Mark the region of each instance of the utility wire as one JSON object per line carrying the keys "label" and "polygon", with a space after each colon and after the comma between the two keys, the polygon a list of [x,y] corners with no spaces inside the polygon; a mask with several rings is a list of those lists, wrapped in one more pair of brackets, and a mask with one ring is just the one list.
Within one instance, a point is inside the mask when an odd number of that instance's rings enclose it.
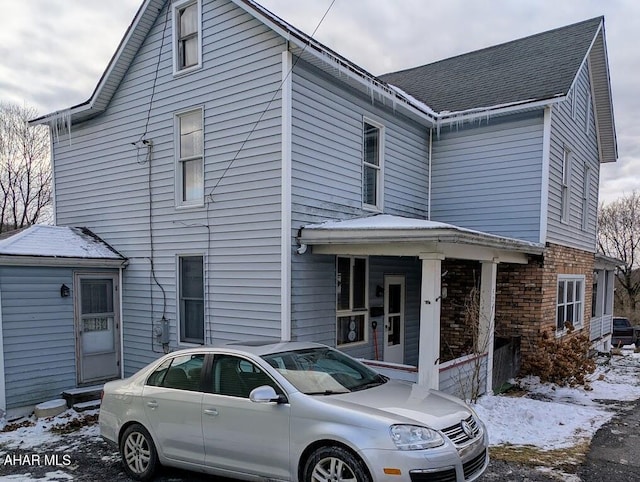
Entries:
{"label": "utility wire", "polygon": [[[208,197],[210,202],[213,202],[213,196],[214,192],[233,164],[235,162],[259,124],[270,108],[284,84],[292,74],[293,70],[308,46],[310,45],[308,41],[304,46],[300,54],[296,58],[286,75],[283,79],[257,120],[237,151],[233,158],[226,167],[222,174],[209,192]],[[329,13],[336,1],[337,0],[332,0],[331,3],[321,18],[311,35],[312,38],[316,33]]]}

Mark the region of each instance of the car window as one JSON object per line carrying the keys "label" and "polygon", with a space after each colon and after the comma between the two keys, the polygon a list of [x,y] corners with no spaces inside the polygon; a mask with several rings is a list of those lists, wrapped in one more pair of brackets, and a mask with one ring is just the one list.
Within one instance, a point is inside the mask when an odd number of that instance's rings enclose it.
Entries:
{"label": "car window", "polygon": [[188,355],[183,355],[172,358],[161,364],[147,380],[147,385],[176,389],[192,391],[201,391],[201,376],[204,363],[204,354],[190,354]]}
{"label": "car window", "polygon": [[229,396],[248,398],[252,390],[260,386],[267,385],[273,387],[277,394],[283,393],[279,386],[263,370],[253,363],[245,359],[230,355],[217,355],[214,359],[212,383],[212,393]]}
{"label": "car window", "polygon": [[327,395],[367,389],[386,383],[388,379],[355,360],[338,351],[323,347],[285,352],[266,355],[261,357],[280,373],[301,392],[314,395],[318,394]]}

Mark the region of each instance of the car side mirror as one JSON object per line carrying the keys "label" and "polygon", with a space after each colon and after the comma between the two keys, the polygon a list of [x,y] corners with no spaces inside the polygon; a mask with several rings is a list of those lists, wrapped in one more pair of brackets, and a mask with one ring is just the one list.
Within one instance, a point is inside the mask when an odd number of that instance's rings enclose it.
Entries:
{"label": "car side mirror", "polygon": [[259,403],[287,403],[286,397],[277,394],[273,387],[266,385],[257,387],[250,392],[249,398],[252,402]]}

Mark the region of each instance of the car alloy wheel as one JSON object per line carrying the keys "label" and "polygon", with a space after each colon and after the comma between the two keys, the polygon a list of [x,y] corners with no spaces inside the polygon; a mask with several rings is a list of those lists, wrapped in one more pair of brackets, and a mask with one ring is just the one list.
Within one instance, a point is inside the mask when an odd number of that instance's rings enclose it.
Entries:
{"label": "car alloy wheel", "polygon": [[305,482],[370,482],[371,480],[361,461],[348,451],[340,447],[321,447],[314,452],[307,462],[305,468]]}
{"label": "car alloy wheel", "polygon": [[147,430],[142,425],[135,424],[128,427],[125,431],[121,439],[120,450],[125,470],[129,476],[137,480],[145,481],[151,479],[156,469],[157,463],[157,453],[151,437]]}

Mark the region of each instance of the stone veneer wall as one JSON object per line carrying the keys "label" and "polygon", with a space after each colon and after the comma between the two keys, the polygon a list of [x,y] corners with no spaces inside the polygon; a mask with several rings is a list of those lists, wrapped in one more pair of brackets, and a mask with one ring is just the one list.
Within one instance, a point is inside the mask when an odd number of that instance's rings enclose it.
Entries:
{"label": "stone veneer wall", "polygon": [[498,265],[498,274],[496,300],[496,336],[504,337],[521,336],[521,351],[523,359],[535,354],[542,333],[546,332],[555,337],[556,327],[557,280],[559,274],[585,275],[585,293],[582,331],[588,334],[590,327],[594,254],[589,252],[563,246],[550,244],[546,247],[544,256],[531,256],[528,265],[504,264]]}

